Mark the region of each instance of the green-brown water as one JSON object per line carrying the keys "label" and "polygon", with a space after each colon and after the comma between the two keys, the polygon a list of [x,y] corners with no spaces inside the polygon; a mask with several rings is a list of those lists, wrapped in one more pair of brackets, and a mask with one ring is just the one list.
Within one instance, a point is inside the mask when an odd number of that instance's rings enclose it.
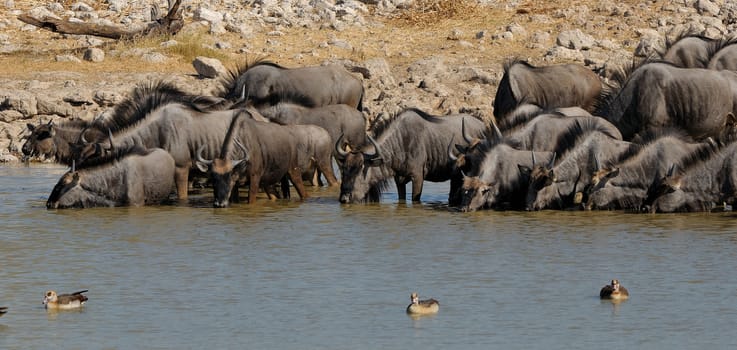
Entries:
{"label": "green-brown water", "polygon": [[[426,184],[423,204],[397,204],[395,192],[387,193],[381,205],[339,205],[335,189],[317,189],[306,202],[262,201],[255,205],[239,204],[227,209],[213,209],[208,195],[195,196],[188,205],[46,211],[45,200],[64,169],[60,167],[0,167],[0,179],[0,306],[9,306],[9,313],[0,319],[0,349],[94,348],[99,349],[181,348],[244,349],[398,349],[421,348],[487,349],[528,348],[589,349],[598,347],[734,349],[737,345],[734,331],[737,321],[737,218],[734,214],[638,215],[615,212],[479,212],[470,214],[451,212],[443,206],[448,184]],[[40,303],[47,288],[65,293],[88,288],[89,302],[80,312],[48,313]],[[440,300],[439,314],[414,320],[404,313],[411,291]],[[631,299],[618,305],[598,300],[598,289],[614,277],[630,290]]]}

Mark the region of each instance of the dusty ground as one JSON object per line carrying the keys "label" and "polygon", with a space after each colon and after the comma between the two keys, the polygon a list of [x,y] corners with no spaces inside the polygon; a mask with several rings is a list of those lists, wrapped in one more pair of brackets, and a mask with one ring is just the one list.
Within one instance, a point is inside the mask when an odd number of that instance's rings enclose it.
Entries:
{"label": "dusty ground", "polygon": [[[460,62],[481,67],[500,67],[505,57],[516,56],[537,60],[545,54],[545,48],[531,48],[526,40],[501,41],[489,39],[492,34],[503,31],[504,27],[513,23],[521,25],[529,34],[538,31],[551,33],[553,40],[559,31],[577,28],[579,24],[560,16],[560,12],[586,5],[593,12],[602,4],[589,1],[526,1],[509,9],[474,5],[469,2],[440,2],[441,6],[426,6],[433,1],[420,1],[414,9],[394,13],[393,19],[386,16],[369,16],[370,20],[378,24],[365,27],[348,27],[342,31],[295,28],[279,28],[284,35],[276,38],[267,35],[268,30],[256,30],[251,38],[245,39],[232,33],[215,36],[207,34],[205,27],[192,26],[173,38],[181,43],[177,49],[160,49],[159,44],[169,38],[156,38],[124,43],[107,40],[102,49],[124,51],[135,47],[159,49],[172,58],[165,63],[148,63],[135,56],[109,58],[100,63],[83,63],[55,62],[54,57],[59,54],[76,53],[80,56],[86,47],[76,38],[39,30],[34,31],[6,30],[5,33],[21,39],[23,51],[0,55],[0,75],[9,79],[31,79],[40,72],[70,71],[83,74],[86,79],[95,80],[97,75],[108,73],[133,73],[148,72],[195,73],[190,63],[195,56],[204,55],[217,57],[228,67],[257,56],[265,56],[286,66],[318,64],[328,59],[349,59],[357,61],[380,57],[386,59],[394,71],[401,72],[409,64],[425,57],[442,54],[451,62]],[[632,48],[637,42],[638,34],[634,30],[640,26],[632,22],[647,23],[647,19],[612,15],[603,23],[582,24],[588,28],[587,33],[606,38]],[[320,50],[318,55],[312,54],[319,45],[336,36],[354,46],[351,51],[331,46]],[[630,0],[617,2],[639,7],[643,14],[653,14],[660,5],[658,1],[644,3]],[[202,44],[212,46],[217,40],[232,43],[232,50],[203,49]],[[37,5],[39,1],[16,1],[16,8],[27,10]],[[545,15],[550,19],[547,23],[537,23],[535,15]],[[270,38],[282,43],[274,50],[267,43]],[[460,33],[457,41],[447,39],[454,29]],[[487,31],[486,39],[476,40],[476,33]],[[622,22],[633,23],[622,31],[617,24]],[[239,53],[238,48],[249,47],[252,54]],[[462,45],[462,41],[471,42],[470,46]]]}

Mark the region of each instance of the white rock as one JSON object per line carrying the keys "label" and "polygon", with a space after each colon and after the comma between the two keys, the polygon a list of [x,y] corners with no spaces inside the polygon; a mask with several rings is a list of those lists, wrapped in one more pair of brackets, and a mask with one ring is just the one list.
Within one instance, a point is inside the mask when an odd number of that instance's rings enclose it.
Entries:
{"label": "white rock", "polygon": [[192,64],[199,75],[206,78],[215,78],[223,74],[227,73],[227,70],[221,62],[215,58],[211,58],[200,56],[196,57]]}
{"label": "white rock", "polygon": [[564,31],[559,34],[555,42],[560,46],[570,49],[579,50],[587,50],[592,48],[596,43],[596,42],[592,36],[584,33],[579,29],[573,29],[575,30]]}

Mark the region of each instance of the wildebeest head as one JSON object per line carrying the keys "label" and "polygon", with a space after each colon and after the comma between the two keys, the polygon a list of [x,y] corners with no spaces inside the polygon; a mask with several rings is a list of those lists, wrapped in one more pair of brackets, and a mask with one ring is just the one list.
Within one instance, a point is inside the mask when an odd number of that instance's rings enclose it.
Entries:
{"label": "wildebeest head", "polygon": [[474,211],[478,209],[492,205],[493,201],[499,190],[496,183],[487,183],[481,180],[479,177],[474,176],[472,177],[465,177],[461,190],[462,197],[461,202],[461,211],[465,212]]}
{"label": "wildebeest head", "polygon": [[226,146],[219,157],[211,160],[207,160],[203,158],[202,153],[206,145],[201,145],[197,152],[196,164],[199,170],[210,175],[212,181],[214,198],[213,207],[228,207],[231,192],[239,179],[238,172],[234,171],[240,164],[248,160],[248,152],[243,144],[235,138],[234,143],[243,151],[245,155],[243,159],[233,160],[228,157],[228,150]]}
{"label": "wildebeest head", "polygon": [[534,207],[534,202],[536,201],[538,192],[544,188],[553,184],[556,180],[553,168],[556,156],[554,154],[549,163],[545,164],[536,163],[534,152],[532,152],[532,168],[527,168],[523,166],[519,166],[521,171],[529,173],[529,178],[530,180],[525,202],[526,210],[539,209]]}
{"label": "wildebeest head", "polygon": [[371,136],[367,136],[371,147],[373,147],[373,152],[367,152],[367,146],[357,149],[347,149],[345,144],[343,134],[335,143],[336,157],[340,166],[342,175],[341,184],[341,190],[339,199],[341,203],[353,203],[366,201],[367,199],[371,201],[378,201],[378,195],[376,187],[377,182],[372,175],[372,168],[376,168],[384,164],[380,149],[376,142]]}
{"label": "wildebeest head", "polygon": [[680,207],[685,203],[685,197],[683,191],[680,190],[683,176],[676,173],[676,165],[672,164],[666,175],[656,180],[649,190],[648,195],[643,204],[642,210],[652,212],[671,212]]}
{"label": "wildebeest head", "polygon": [[97,204],[109,202],[109,200],[85,189],[83,185],[85,176],[82,172],[76,171],[73,164],[72,169],[61,177],[53,189],[47,201],[46,206],[48,209],[69,208],[82,208],[91,206]]}
{"label": "wildebeest head", "polygon": [[[453,165],[455,169],[467,174],[471,174],[480,161],[484,158],[484,153],[489,146],[489,139],[474,137],[467,132],[465,117],[462,121],[462,134],[466,145],[454,144],[452,140],[448,147],[449,158],[455,163]],[[493,141],[499,141],[503,139],[501,132],[495,123],[492,123],[492,134],[491,136]],[[454,146],[458,154],[456,155],[453,150]]]}
{"label": "wildebeest head", "polygon": [[54,140],[55,130],[53,122],[52,120],[47,123],[41,123],[37,126],[30,123],[27,124],[27,128],[31,133],[26,138],[26,142],[23,144],[22,149],[23,154],[27,157],[35,156],[50,157],[56,153],[56,145]]}

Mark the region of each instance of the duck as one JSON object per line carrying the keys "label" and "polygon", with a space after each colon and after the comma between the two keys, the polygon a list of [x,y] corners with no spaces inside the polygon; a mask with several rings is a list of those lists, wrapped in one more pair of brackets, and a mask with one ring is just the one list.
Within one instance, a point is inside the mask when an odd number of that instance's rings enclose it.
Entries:
{"label": "duck", "polygon": [[419,300],[418,293],[414,292],[410,296],[411,300],[411,304],[409,304],[406,310],[407,314],[418,315],[425,315],[434,314],[438,312],[439,308],[439,303],[436,299]]}
{"label": "duck", "polygon": [[7,309],[9,308],[5,307],[0,307],[0,317],[1,317],[5,314],[7,313]]}
{"label": "duck", "polygon": [[54,290],[46,291],[43,303],[47,309],[72,309],[79,308],[85,304],[88,299],[83,293],[88,292],[88,290],[84,290],[80,291],[70,294],[64,294],[58,295]]}
{"label": "duck", "polygon": [[620,283],[617,279],[613,279],[610,285],[606,285],[601,289],[600,294],[600,298],[603,299],[620,300],[627,299],[629,296],[628,290],[624,287],[620,285]]}

